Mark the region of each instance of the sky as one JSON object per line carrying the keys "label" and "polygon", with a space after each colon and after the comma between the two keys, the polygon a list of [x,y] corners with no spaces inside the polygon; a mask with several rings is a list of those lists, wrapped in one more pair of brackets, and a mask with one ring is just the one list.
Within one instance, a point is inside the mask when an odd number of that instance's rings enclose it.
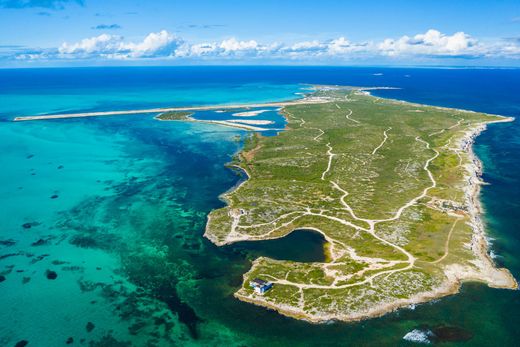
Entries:
{"label": "sky", "polygon": [[460,66],[505,66],[520,67],[520,0],[454,0],[395,0],[391,1],[305,0],[292,1],[254,0],[246,1],[224,0],[147,1],[121,0],[0,0],[0,67],[76,66],[237,64],[256,65],[317,65]]}

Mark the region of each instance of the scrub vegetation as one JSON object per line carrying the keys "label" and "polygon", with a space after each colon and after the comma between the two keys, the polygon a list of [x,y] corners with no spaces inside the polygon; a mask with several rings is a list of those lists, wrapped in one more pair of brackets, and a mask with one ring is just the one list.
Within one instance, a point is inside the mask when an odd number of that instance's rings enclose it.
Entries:
{"label": "scrub vegetation", "polygon": [[[243,285],[235,295],[242,300],[269,307],[289,316],[318,322],[332,319],[353,320],[382,314],[399,307],[449,294],[458,290],[461,281],[474,280],[485,282],[496,287],[516,288],[516,283],[507,270],[496,268],[487,254],[479,213],[478,194],[480,165],[470,149],[473,139],[489,123],[509,120],[502,117],[467,111],[421,105],[374,97],[361,89],[321,87],[311,96],[325,102],[285,106],[282,111],[287,120],[287,130],[274,137],[266,137],[253,133],[234,163],[245,171],[250,178],[233,191],[223,195],[229,206],[212,211],[208,218],[205,236],[220,246],[244,240],[263,240],[283,237],[296,229],[312,229],[324,234],[328,261],[320,263],[299,263],[262,257],[254,261],[251,270],[244,275]],[[255,294],[249,286],[249,281],[257,277],[273,282],[275,286],[264,295]]]}

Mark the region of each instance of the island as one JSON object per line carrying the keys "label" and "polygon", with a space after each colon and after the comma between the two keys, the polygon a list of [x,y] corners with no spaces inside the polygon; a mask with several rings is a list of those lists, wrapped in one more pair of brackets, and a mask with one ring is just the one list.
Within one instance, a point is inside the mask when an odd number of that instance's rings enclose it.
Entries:
{"label": "island", "polygon": [[219,246],[245,241],[281,238],[298,229],[312,230],[324,236],[326,261],[305,263],[261,257],[253,261],[251,269],[244,274],[243,285],[234,295],[240,300],[272,309],[284,315],[313,322],[324,322],[332,320],[353,321],[382,315],[396,309],[456,293],[463,282],[476,281],[497,288],[515,289],[519,286],[508,270],[496,266],[489,255],[479,199],[481,164],[472,151],[473,139],[491,123],[511,121],[511,118],[456,109],[430,106],[371,96],[366,89],[324,86],[319,86],[309,97],[320,102],[287,103],[281,111],[287,121],[286,129],[275,136],[266,137],[253,131],[232,164],[244,171],[247,177],[238,187],[222,196],[228,206],[210,212],[204,236]]}
{"label": "island", "polygon": [[161,113],[155,117],[155,119],[164,121],[181,120],[190,120],[190,116],[194,113],[191,112],[181,111],[169,111]]}

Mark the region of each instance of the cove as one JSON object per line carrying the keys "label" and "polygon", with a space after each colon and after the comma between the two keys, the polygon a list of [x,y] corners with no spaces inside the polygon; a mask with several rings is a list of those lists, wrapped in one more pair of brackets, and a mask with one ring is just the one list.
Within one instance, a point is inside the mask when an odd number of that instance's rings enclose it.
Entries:
{"label": "cove", "polygon": [[322,235],[316,231],[304,229],[298,229],[283,237],[271,240],[253,241],[242,241],[225,247],[227,251],[246,254],[248,258],[257,258],[261,256],[267,257],[279,260],[293,261],[298,262],[326,262],[326,257],[325,248],[327,243]]}

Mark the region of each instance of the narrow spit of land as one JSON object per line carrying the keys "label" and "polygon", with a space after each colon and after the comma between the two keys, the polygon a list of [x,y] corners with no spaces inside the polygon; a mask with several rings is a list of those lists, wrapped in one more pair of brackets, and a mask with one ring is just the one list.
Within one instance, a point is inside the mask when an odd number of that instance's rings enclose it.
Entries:
{"label": "narrow spit of land", "polygon": [[[247,173],[248,180],[224,196],[229,206],[212,211],[208,217],[205,236],[219,246],[245,240],[263,240],[283,237],[296,229],[309,229],[322,233],[327,242],[329,258],[327,262],[303,263],[276,260],[264,257],[255,260],[250,271],[244,275],[243,286],[234,294],[238,299],[274,309],[285,315],[314,322],[333,320],[351,321],[381,315],[400,307],[426,301],[457,292],[463,281],[480,281],[497,288],[517,288],[517,283],[507,269],[498,269],[488,255],[478,200],[480,165],[471,148],[473,140],[489,123],[509,121],[513,119],[468,111],[428,106],[373,97],[363,90],[321,87],[312,95],[325,102],[284,106],[283,112],[287,120],[287,130],[273,137],[252,136],[234,163]],[[274,282],[274,287],[263,295],[256,294],[248,285],[254,277]]]}
{"label": "narrow spit of land", "polygon": [[178,112],[204,111],[211,110],[237,109],[246,108],[277,107],[282,107],[303,104],[314,104],[326,102],[324,99],[317,97],[306,97],[306,98],[289,101],[281,102],[246,104],[220,105],[200,106],[181,107],[161,108],[157,108],[134,110],[108,111],[100,112],[90,112],[78,113],[60,114],[25,116],[19,116],[12,119],[15,121],[29,121],[38,120],[59,119],[70,118],[91,117],[108,116],[123,115],[142,114],[155,113]]}

